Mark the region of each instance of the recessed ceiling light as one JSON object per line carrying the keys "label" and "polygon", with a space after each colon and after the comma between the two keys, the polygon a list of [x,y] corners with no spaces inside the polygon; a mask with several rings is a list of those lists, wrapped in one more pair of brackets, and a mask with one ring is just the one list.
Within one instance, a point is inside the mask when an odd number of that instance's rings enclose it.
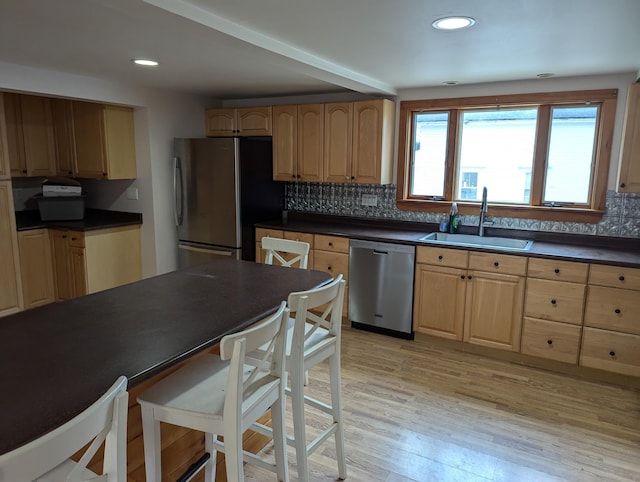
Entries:
{"label": "recessed ceiling light", "polygon": [[535,75],[539,78],[547,78],[551,77],[555,75],[554,73],[542,73]]}
{"label": "recessed ceiling light", "polygon": [[444,17],[436,20],[431,24],[434,28],[442,30],[454,30],[466,28],[474,25],[476,20],[470,17],[460,16],[452,16],[450,17]]}
{"label": "recessed ceiling light", "polygon": [[134,59],[132,60],[135,64],[139,65],[144,66],[157,66],[159,65],[157,61],[146,59]]}
{"label": "recessed ceiling light", "polygon": [[458,83],[458,81],[448,80],[450,81],[443,81],[442,84],[447,85],[457,85]]}

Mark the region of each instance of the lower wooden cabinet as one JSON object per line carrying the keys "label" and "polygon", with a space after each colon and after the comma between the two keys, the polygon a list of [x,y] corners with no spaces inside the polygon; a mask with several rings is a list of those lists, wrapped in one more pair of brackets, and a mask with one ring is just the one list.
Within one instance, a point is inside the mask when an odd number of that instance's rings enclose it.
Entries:
{"label": "lower wooden cabinet", "polygon": [[136,281],[141,279],[141,259],[140,230],[138,225],[83,232],[56,230],[51,231],[57,299],[64,300],[100,291]]}
{"label": "lower wooden cabinet", "polygon": [[50,238],[48,229],[37,229],[18,232],[18,241],[20,256],[20,263],[24,308],[29,309],[56,301]]}
{"label": "lower wooden cabinet", "polygon": [[523,354],[535,356],[566,363],[577,364],[580,347],[580,342],[582,327],[574,325],[525,317],[523,323],[521,350]]}
{"label": "lower wooden cabinet", "polygon": [[583,334],[580,361],[581,366],[599,369],[631,376],[640,376],[640,336],[632,334],[594,328],[584,327]]}
{"label": "lower wooden cabinet", "polygon": [[0,271],[0,316],[8,315],[20,311],[23,303],[22,298],[22,292],[20,280],[19,253],[17,240],[11,181],[0,181],[0,254],[2,261],[2,268]]}

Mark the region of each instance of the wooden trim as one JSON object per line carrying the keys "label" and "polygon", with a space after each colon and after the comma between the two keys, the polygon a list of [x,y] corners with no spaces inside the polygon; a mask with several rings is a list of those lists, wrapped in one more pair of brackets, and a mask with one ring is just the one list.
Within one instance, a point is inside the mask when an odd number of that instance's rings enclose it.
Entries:
{"label": "wooden trim", "polygon": [[460,144],[460,138],[461,134],[459,128],[459,123],[460,115],[458,109],[454,109],[449,112],[449,123],[447,133],[447,142],[445,164],[445,169],[444,192],[445,199],[453,199],[454,193],[455,180],[458,174],[457,170],[458,162],[458,147]]}
{"label": "wooden trim", "polygon": [[530,203],[533,205],[541,205],[544,191],[544,183],[547,164],[547,157],[549,141],[550,123],[551,110],[549,105],[544,106],[540,106],[538,114],[538,121],[536,131],[536,143],[534,149],[534,155],[531,180]]}
{"label": "wooden trim", "polygon": [[604,100],[601,106],[597,136],[596,150],[594,160],[591,199],[591,205],[593,209],[605,211],[607,185],[612,145],[613,143],[613,135],[615,123],[616,103],[615,99]]}

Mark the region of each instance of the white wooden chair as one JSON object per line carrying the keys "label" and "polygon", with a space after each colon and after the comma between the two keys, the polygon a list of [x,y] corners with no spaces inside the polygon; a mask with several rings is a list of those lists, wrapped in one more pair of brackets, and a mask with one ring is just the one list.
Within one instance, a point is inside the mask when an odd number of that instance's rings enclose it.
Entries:
{"label": "white wooden chair", "polygon": [[[224,451],[228,482],[244,481],[243,460],[247,461],[276,472],[279,481],[288,481],[284,417],[285,409],[284,389],[286,384],[284,365],[284,347],[288,314],[287,304],[283,301],[277,312],[267,319],[244,331],[226,336],[221,341],[219,357],[215,355],[203,355],[159,382],[138,396],[142,411],[146,480],[151,481],[161,481],[160,436],[160,421],[205,432],[205,455],[201,458],[197,467],[193,467],[189,476],[179,480],[188,480],[205,466],[205,481],[211,482],[215,481],[216,463],[216,450]],[[271,407],[275,451],[275,464],[242,450],[242,433],[266,412]],[[245,354],[265,344],[270,348],[260,360],[247,360]],[[224,443],[217,439],[217,435],[224,436]]]}
{"label": "white wooden chair", "polygon": [[[126,452],[126,437],[128,404],[127,379],[122,375],[98,400],[81,413],[63,425],[37,439],[1,456],[0,457],[0,482],[24,482],[36,480],[44,482],[65,481],[73,482],[86,481],[121,482],[127,479]],[[105,441],[102,475],[98,476],[85,467]],[[68,458],[90,442],[92,442],[77,463]]]}
{"label": "white wooden chair", "polygon": [[[266,250],[264,263],[272,265],[275,259],[280,265],[288,267],[294,267],[297,262],[300,269],[307,269],[310,244],[305,242],[283,239],[279,238],[263,237],[261,241],[262,249]],[[287,260],[281,253],[296,255]]]}
{"label": "white wooden chair", "polygon": [[[288,307],[295,315],[295,319],[290,321],[287,335],[286,356],[286,368],[290,376],[290,388],[286,392],[291,395],[294,432],[294,437],[287,437],[287,443],[296,449],[298,480],[309,481],[308,457],[331,435],[335,436],[336,452],[338,467],[338,478],[346,479],[346,465],[343,427],[340,364],[341,327],[345,285],[341,274],[330,283],[322,287],[307,291],[291,293],[288,298]],[[305,375],[307,370],[328,359],[329,362],[331,405],[304,395],[304,388],[306,384]],[[305,404],[332,416],[332,420],[329,426],[308,444],[306,439]],[[253,429],[268,436],[271,432],[268,426],[256,424]]]}

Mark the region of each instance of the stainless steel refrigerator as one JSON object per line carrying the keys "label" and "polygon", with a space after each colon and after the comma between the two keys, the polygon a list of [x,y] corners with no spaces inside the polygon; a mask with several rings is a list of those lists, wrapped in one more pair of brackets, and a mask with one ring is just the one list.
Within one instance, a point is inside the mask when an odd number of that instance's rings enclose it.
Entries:
{"label": "stainless steel refrigerator", "polygon": [[284,183],[272,180],[272,143],[269,137],[251,138],[220,138],[174,139],[174,191],[175,205],[174,214],[178,237],[178,267],[182,268],[205,262],[217,256],[228,256],[238,259],[255,260],[255,223],[281,217],[284,201]]}

